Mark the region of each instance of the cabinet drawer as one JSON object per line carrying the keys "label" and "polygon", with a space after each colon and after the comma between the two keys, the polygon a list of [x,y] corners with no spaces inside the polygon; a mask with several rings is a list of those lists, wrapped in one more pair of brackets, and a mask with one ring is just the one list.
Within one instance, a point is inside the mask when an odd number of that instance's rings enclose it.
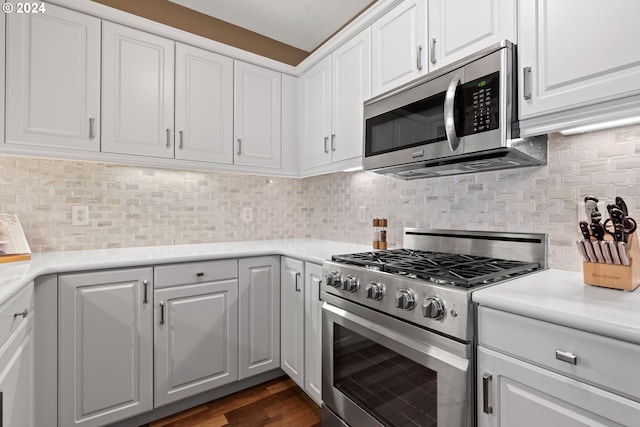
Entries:
{"label": "cabinet drawer", "polygon": [[33,287],[33,283],[30,283],[4,304],[0,308],[0,348],[2,348],[11,335],[18,329],[21,324],[27,320],[27,316],[22,315],[26,309],[28,314],[33,308],[34,304]]}
{"label": "cabinet drawer", "polygon": [[164,266],[158,266],[154,267],[154,288],[156,289],[179,285],[183,285],[238,278],[237,259],[231,260],[210,261],[189,263],[175,264]]}
{"label": "cabinet drawer", "polygon": [[[640,401],[640,386],[636,373],[640,362],[640,345],[635,344],[551,323],[483,307],[478,309],[478,335],[479,345],[493,349],[610,391]],[[570,360],[575,355],[575,364],[558,359],[563,358]]]}

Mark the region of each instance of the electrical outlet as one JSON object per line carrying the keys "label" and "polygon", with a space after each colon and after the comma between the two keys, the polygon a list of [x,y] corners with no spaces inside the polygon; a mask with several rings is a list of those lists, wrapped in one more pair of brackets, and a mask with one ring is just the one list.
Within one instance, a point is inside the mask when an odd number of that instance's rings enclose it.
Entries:
{"label": "electrical outlet", "polygon": [[252,207],[244,206],[242,212],[242,218],[243,222],[252,222],[253,218],[253,209]]}
{"label": "electrical outlet", "polygon": [[87,206],[72,206],[72,226],[85,226],[89,225],[89,212]]}
{"label": "electrical outlet", "polygon": [[366,206],[360,206],[358,209],[358,222],[361,223],[366,223]]}

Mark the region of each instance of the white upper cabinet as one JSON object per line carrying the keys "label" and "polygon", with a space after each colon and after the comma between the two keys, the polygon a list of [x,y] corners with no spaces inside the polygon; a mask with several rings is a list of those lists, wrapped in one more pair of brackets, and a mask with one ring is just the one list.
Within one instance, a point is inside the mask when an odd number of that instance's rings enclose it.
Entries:
{"label": "white upper cabinet", "polygon": [[332,53],[332,73],[331,120],[332,126],[331,141],[332,161],[339,161],[362,156],[363,138],[363,104],[371,95],[371,34],[369,28]]}
{"label": "white upper cabinet", "polygon": [[102,100],[102,151],[106,152],[170,158],[174,157],[174,42],[154,35],[105,21],[103,25],[102,42],[103,47]]}
{"label": "white upper cabinet", "polygon": [[331,56],[328,56],[304,74],[301,80],[303,102],[302,121],[302,137],[303,145],[300,151],[301,159],[301,168],[305,169],[330,163],[331,159],[330,143],[331,125]]}
{"label": "white upper cabinet", "polygon": [[518,42],[516,36],[516,0],[429,0],[428,6],[429,24],[429,67],[431,71],[454,62],[493,44],[506,39],[514,43]]}
{"label": "white upper cabinet", "polygon": [[189,160],[215,162],[231,164],[233,159],[233,59],[197,48],[177,43],[176,48],[175,115],[176,143],[175,158]]}
{"label": "white upper cabinet", "polygon": [[100,19],[47,3],[45,14],[7,14],[6,67],[6,142],[13,144],[22,144],[95,151],[100,150]]}
{"label": "white upper cabinet", "polygon": [[405,0],[372,24],[372,95],[374,96],[398,86],[426,73],[427,69],[428,54],[427,29],[427,9],[426,0]]}
{"label": "white upper cabinet", "polygon": [[[363,102],[371,96],[371,34],[368,28],[333,52],[305,73],[301,80],[303,104],[302,117],[302,130],[301,167],[303,171],[337,162],[356,159],[361,164],[363,140],[362,130],[363,116]],[[328,169],[315,169],[321,172],[329,172],[334,170]]]}
{"label": "white upper cabinet", "polygon": [[234,129],[235,148],[234,161],[235,165],[253,166],[277,169],[281,167],[281,74],[261,67],[235,60]]}
{"label": "white upper cabinet", "polygon": [[594,1],[566,0],[562,1],[528,0],[519,2],[519,17],[518,28],[519,100],[520,118],[528,118],[632,95],[640,93],[640,49],[634,47],[634,42],[640,39],[640,28],[637,24],[637,19],[640,15],[640,2],[621,0],[614,0],[604,3]]}

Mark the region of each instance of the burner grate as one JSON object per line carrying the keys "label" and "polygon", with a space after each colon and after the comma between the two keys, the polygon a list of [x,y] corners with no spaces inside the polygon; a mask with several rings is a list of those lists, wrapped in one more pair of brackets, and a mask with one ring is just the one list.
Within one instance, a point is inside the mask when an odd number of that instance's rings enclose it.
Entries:
{"label": "burner grate", "polygon": [[441,284],[447,284],[467,288],[500,281],[539,269],[540,265],[535,263],[500,259],[469,255],[404,249],[395,250],[339,255],[332,257],[333,261],[362,266],[404,276],[426,280]]}

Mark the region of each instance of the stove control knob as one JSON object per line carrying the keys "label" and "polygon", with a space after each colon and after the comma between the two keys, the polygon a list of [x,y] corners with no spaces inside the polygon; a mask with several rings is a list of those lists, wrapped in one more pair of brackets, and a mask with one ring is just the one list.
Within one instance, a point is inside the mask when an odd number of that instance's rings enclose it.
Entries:
{"label": "stove control knob", "polygon": [[341,274],[337,271],[335,271],[330,273],[325,276],[325,281],[328,286],[336,287],[340,287],[342,284],[342,278]]}
{"label": "stove control knob", "polygon": [[417,299],[416,295],[414,291],[410,289],[406,290],[407,289],[400,289],[396,294],[395,299],[396,303],[396,307],[405,310],[412,310],[416,305]]}
{"label": "stove control knob", "polygon": [[385,288],[383,284],[376,282],[371,282],[365,287],[366,293],[366,298],[377,300],[381,300],[384,295]]}
{"label": "stove control knob", "polygon": [[422,310],[423,316],[428,318],[437,320],[442,319],[445,315],[446,311],[444,306],[444,302],[438,297],[427,297],[424,301],[422,305]]}
{"label": "stove control knob", "polygon": [[355,292],[358,290],[359,286],[359,279],[352,275],[347,275],[342,282],[342,289],[349,292]]}

